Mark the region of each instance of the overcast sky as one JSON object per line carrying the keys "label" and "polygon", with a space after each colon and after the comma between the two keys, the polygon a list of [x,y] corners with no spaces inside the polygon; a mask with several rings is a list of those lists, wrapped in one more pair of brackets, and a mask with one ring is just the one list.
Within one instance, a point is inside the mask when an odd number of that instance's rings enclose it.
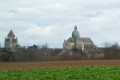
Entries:
{"label": "overcast sky", "polygon": [[120,35],[119,37],[120,31],[120,0],[0,0],[0,42],[4,47],[4,39],[8,34],[11,29],[12,29],[18,39],[21,46],[29,46],[34,44],[41,45],[46,43],[52,48],[62,48],[63,41],[69,38],[71,35],[74,28],[74,24],[78,26],[78,30],[80,33],[80,37],[89,37],[93,40],[94,44],[98,46],[102,46],[104,42],[116,42],[120,43]]}

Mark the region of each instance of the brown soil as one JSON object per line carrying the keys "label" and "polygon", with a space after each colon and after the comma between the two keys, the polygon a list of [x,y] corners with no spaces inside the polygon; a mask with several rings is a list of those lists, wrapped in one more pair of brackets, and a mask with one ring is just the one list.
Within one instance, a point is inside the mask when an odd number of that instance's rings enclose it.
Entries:
{"label": "brown soil", "polygon": [[120,65],[120,60],[81,60],[77,61],[46,61],[32,62],[0,62],[0,72],[2,70],[6,70],[21,69],[28,69],[40,67],[51,67],[49,68],[58,67],[68,67],[83,66],[97,65],[101,66],[102,65]]}

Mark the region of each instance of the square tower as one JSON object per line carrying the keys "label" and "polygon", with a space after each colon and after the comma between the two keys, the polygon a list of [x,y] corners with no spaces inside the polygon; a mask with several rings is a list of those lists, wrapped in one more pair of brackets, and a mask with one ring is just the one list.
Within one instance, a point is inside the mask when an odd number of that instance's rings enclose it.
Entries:
{"label": "square tower", "polygon": [[7,48],[19,48],[20,46],[18,43],[18,41],[17,36],[16,38],[12,30],[11,29],[8,35],[6,39],[5,37],[5,42],[4,47]]}

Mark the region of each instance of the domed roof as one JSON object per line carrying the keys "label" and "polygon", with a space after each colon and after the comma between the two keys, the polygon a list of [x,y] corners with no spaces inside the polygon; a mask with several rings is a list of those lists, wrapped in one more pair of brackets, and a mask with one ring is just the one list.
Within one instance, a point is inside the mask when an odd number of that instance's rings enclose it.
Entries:
{"label": "domed roof", "polygon": [[78,37],[79,39],[79,32],[77,30],[77,25],[76,27],[75,25],[74,30],[72,33],[72,37],[75,41]]}

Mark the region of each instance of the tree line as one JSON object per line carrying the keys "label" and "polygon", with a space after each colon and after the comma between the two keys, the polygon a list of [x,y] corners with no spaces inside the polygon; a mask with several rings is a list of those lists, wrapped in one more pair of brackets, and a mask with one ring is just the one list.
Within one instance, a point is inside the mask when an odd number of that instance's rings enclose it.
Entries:
{"label": "tree line", "polygon": [[105,44],[104,42],[104,47],[100,48],[96,48],[95,50],[90,51],[87,53],[81,50],[74,48],[72,50],[56,49],[49,48],[47,44],[41,45],[43,46],[38,46],[34,45],[27,48],[21,48],[10,50],[12,49],[1,48],[0,51],[0,61],[5,62],[14,62],[23,61],[21,62],[26,61],[45,61],[60,60],[95,60],[102,59],[107,60],[116,59],[120,59],[120,47],[118,43],[110,43],[106,42]]}

